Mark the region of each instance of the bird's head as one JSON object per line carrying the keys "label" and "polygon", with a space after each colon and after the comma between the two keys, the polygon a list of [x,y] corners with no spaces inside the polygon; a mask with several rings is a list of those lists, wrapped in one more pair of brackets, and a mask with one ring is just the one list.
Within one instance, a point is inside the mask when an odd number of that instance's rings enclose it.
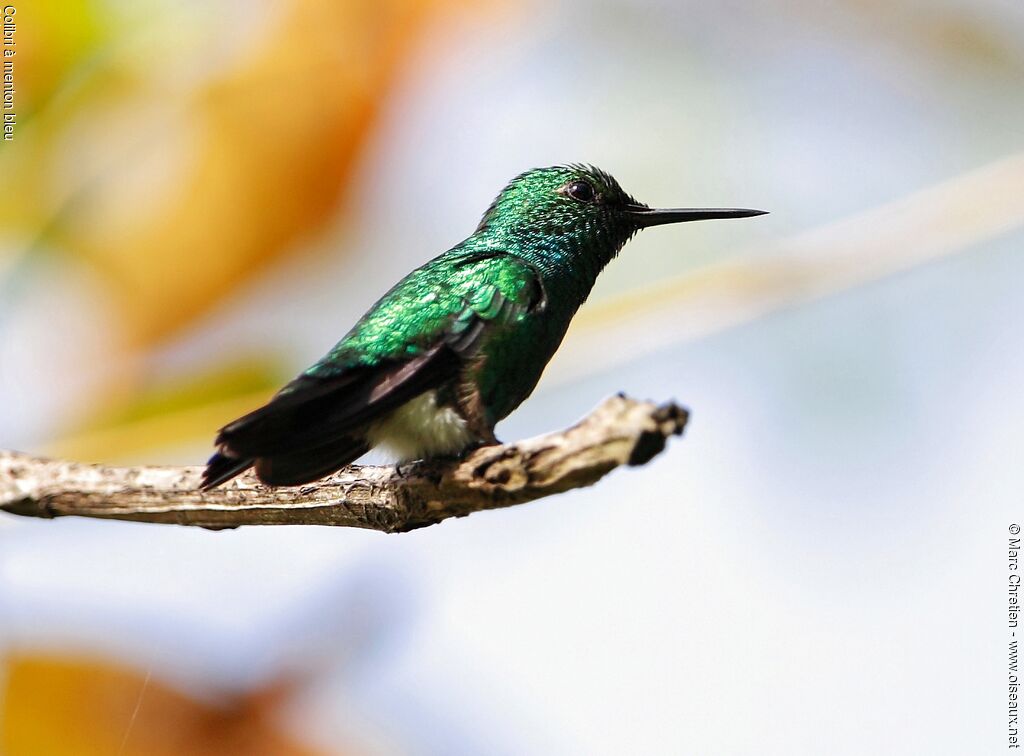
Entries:
{"label": "bird's head", "polygon": [[477,231],[498,235],[534,247],[567,250],[591,250],[610,260],[637,230],[650,226],[706,219],[747,217],[761,215],[765,211],[741,209],[652,209],[626,193],[611,175],[593,166],[575,164],[530,170],[516,177],[501,192],[483,216]]}

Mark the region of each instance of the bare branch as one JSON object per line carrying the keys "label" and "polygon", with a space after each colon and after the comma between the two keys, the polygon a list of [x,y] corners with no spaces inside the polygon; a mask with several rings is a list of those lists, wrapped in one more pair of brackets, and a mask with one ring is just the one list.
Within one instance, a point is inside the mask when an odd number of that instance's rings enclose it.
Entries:
{"label": "bare branch", "polygon": [[250,525],[314,524],[365,528],[399,533],[479,511],[510,506],[592,484],[620,465],[642,465],[662,450],[669,436],[682,434],[688,412],[672,402],[660,406],[619,395],[607,399],[589,415],[569,429],[510,444],[479,448],[460,460],[436,460],[403,465],[400,470],[390,466],[351,466],[316,483],[296,487],[269,488],[248,473],[212,491],[197,490],[202,467],[112,467],[38,458],[17,452],[0,452],[0,509],[18,515],[49,518],[69,515],[197,526],[216,529]]}

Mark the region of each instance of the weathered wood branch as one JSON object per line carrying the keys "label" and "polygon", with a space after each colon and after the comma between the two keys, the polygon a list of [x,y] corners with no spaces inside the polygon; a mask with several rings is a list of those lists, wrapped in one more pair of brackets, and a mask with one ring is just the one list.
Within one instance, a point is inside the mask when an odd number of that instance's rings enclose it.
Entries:
{"label": "weathered wood branch", "polygon": [[275,489],[263,485],[249,472],[215,490],[198,491],[202,467],[113,467],[39,458],[17,452],[0,452],[0,510],[29,517],[79,516],[198,526],[217,529],[248,525],[314,524],[365,528],[399,533],[479,511],[510,506],[592,484],[620,465],[642,465],[662,450],[669,436],[682,434],[688,412],[674,403],[658,405],[617,395],[606,400],[580,422],[569,429],[510,444],[483,447],[458,460],[437,460],[394,466],[352,466],[313,484]]}

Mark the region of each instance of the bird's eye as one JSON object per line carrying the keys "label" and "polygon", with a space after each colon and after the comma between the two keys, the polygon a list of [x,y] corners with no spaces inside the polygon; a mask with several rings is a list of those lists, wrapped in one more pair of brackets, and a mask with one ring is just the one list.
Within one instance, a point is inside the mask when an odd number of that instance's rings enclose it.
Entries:
{"label": "bird's eye", "polygon": [[586,203],[594,201],[596,194],[594,188],[588,181],[578,180],[569,184],[565,189],[565,193],[570,197],[575,200]]}

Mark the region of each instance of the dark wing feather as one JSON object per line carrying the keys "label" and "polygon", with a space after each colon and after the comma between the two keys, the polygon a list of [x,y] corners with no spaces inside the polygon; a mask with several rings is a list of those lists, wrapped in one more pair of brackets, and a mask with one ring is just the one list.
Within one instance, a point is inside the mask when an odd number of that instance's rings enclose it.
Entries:
{"label": "dark wing feather", "polygon": [[227,453],[235,457],[260,457],[307,450],[328,444],[454,375],[458,365],[458,357],[442,343],[404,362],[387,362],[371,367],[358,367],[330,377],[301,376],[290,384],[265,406],[224,427],[215,442]]}
{"label": "dark wing feather", "polygon": [[201,488],[208,489],[225,482],[254,464],[261,480],[272,485],[294,485],[315,480],[355,460],[368,450],[360,429],[367,423],[455,376],[460,357],[443,342],[404,362],[392,361],[373,367],[360,366],[330,377],[301,376],[287,386],[266,405],[225,426],[217,436],[218,451],[208,462]]}

